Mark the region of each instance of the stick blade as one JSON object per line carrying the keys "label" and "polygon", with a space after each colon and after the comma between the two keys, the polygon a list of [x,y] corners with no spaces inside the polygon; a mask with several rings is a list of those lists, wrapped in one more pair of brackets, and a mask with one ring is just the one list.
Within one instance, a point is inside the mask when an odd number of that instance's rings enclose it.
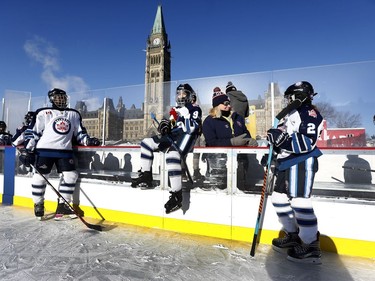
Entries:
{"label": "stick blade", "polygon": [[98,231],[103,231],[103,227],[100,225],[98,225],[87,223],[86,226],[91,229]]}

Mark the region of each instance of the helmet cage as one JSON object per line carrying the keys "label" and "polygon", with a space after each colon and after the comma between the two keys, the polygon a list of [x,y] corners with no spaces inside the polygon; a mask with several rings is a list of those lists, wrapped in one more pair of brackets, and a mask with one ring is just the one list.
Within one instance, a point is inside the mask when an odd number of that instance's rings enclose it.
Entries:
{"label": "helmet cage", "polygon": [[67,96],[65,91],[58,89],[54,89],[50,91],[49,90],[48,94],[50,102],[56,107],[60,109],[64,109],[67,108],[68,104],[68,96]]}
{"label": "helmet cage", "polygon": [[25,123],[24,121],[25,125],[29,126],[28,125],[31,123],[33,116],[34,118],[35,113],[31,111],[30,111],[25,115],[24,119]]}
{"label": "helmet cage", "polygon": [[192,99],[192,95],[190,91],[185,89],[177,89],[176,94],[176,104],[181,107],[184,107],[186,104],[191,103]]}

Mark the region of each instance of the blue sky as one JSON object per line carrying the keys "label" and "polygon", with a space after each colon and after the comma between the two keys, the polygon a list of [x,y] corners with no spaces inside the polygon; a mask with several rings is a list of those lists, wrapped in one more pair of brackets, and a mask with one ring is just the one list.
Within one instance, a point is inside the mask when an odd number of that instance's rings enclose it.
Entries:
{"label": "blue sky", "polygon": [[[80,87],[98,89],[144,83],[145,53],[146,39],[152,27],[158,4],[162,4],[166,27],[172,46],[172,80],[264,71],[369,60],[375,59],[375,1],[371,0],[265,0],[261,1],[243,0],[195,0],[185,1],[167,0],[163,1],[83,0],[48,1],[44,0],[2,0],[0,6],[0,95],[6,89],[30,91],[35,95],[44,95],[51,86],[53,79],[69,82],[70,91]],[[48,53],[50,62],[40,57]]]}
{"label": "blue sky", "polygon": [[162,5],[166,28],[172,47],[172,80],[178,80],[247,73],[375,60],[375,0],[231,0],[191,0],[187,1],[167,0],[162,1],[82,0],[49,1],[45,0],[1,0],[0,7],[0,98],[6,90],[28,91],[34,96],[44,96],[51,87],[60,86],[71,92],[142,84],[144,83],[145,49],[147,37],[151,30],[158,5]]}

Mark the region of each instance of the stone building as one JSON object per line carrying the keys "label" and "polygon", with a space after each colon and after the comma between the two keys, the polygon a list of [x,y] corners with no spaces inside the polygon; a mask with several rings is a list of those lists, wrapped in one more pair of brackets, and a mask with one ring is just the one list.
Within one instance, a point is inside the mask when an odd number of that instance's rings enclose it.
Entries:
{"label": "stone building", "polygon": [[[161,5],[159,4],[152,29],[146,40],[145,85],[144,88],[144,102],[141,108],[136,108],[133,104],[127,109],[120,96],[117,106],[115,107],[112,98],[106,98],[102,105],[98,110],[92,111],[88,111],[84,101],[77,102],[76,108],[82,115],[83,124],[90,135],[99,137],[105,145],[113,144],[130,143],[138,144],[145,137],[157,133],[151,115],[152,112],[159,121],[168,114],[171,103],[170,97],[176,86],[171,84],[171,47],[165,27]],[[270,83],[268,89],[264,94],[264,97],[259,96],[257,100],[249,100],[250,110],[252,114],[250,121],[254,125],[252,129],[258,139],[264,139],[267,129],[271,127],[273,122],[272,109],[273,107],[276,113],[281,111],[283,103],[283,95],[281,94],[277,83]],[[206,106],[201,104],[202,111]],[[202,114],[207,116],[208,111]]]}
{"label": "stone building", "polygon": [[84,101],[77,102],[75,109],[81,112],[83,124],[90,135],[99,137],[104,142],[119,143],[124,142],[137,143],[146,136],[154,134],[155,130],[151,117],[151,113],[155,114],[158,121],[162,118],[170,105],[170,101],[171,89],[169,81],[171,80],[171,47],[165,27],[161,5],[159,4],[152,29],[147,39],[146,52],[145,79],[145,99],[142,108],[137,108],[133,105],[128,109],[126,109],[121,97],[116,108],[114,107],[112,98],[106,98],[102,107],[94,111],[88,111]]}

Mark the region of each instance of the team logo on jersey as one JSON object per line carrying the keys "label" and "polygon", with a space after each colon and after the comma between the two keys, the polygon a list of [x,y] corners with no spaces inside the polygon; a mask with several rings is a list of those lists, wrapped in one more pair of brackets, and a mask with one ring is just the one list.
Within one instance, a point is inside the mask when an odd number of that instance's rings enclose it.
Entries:
{"label": "team logo on jersey", "polygon": [[59,118],[55,120],[52,125],[54,131],[58,134],[62,134],[64,135],[69,133],[71,128],[71,124],[69,120],[65,118]]}
{"label": "team logo on jersey", "polygon": [[317,118],[317,114],[315,110],[313,109],[308,111],[309,116],[316,118]]}

